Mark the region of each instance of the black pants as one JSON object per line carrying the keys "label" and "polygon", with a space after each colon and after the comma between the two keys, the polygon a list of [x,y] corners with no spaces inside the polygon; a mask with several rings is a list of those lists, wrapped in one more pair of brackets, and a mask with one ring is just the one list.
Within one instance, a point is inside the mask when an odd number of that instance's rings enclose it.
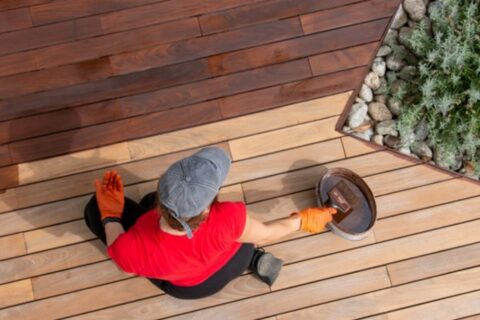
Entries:
{"label": "black pants", "polygon": [[[186,287],[181,286],[177,286],[167,281],[159,279],[148,279],[154,284],[168,294],[177,298],[184,299],[196,299],[205,297],[217,293],[227,285],[230,281],[239,276],[248,268],[252,259],[255,247],[251,244],[243,244],[235,255],[218,271],[205,281],[199,285]],[[129,198],[125,198],[125,205],[121,223],[125,230],[127,230],[134,225],[137,219],[143,214],[153,207],[155,199],[154,192],[145,196],[139,204]],[[85,219],[87,227],[104,243],[106,243],[106,238],[103,226],[101,222],[99,209],[94,195],[85,208]]]}

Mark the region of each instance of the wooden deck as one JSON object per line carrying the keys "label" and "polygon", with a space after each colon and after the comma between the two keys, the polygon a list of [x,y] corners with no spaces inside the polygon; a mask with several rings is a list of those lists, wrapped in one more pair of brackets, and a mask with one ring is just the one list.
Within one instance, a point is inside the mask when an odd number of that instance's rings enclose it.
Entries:
{"label": "wooden deck", "polygon": [[[1,183],[0,204],[0,319],[260,319],[480,319],[480,187],[472,182],[392,154],[336,132],[334,128],[353,90],[360,84],[399,0],[214,0],[137,0],[133,1],[59,0],[4,0],[0,2],[0,162]],[[126,194],[135,200],[155,188],[156,180],[170,163],[206,145],[217,145],[229,152],[234,162],[221,195],[222,199],[246,201],[250,214],[266,222],[315,203],[314,188],[322,166],[350,168],[366,179],[376,197],[380,217],[373,231],[365,240],[354,242],[343,240],[329,232],[313,235],[300,233],[265,248],[286,262],[278,281],[270,288],[247,274],[235,279],[218,295],[188,302],[171,298],[144,279],[122,273],[108,258],[102,244],[92,236],[82,220],[84,205],[93,192],[93,180],[112,167],[120,172],[126,185]]]}

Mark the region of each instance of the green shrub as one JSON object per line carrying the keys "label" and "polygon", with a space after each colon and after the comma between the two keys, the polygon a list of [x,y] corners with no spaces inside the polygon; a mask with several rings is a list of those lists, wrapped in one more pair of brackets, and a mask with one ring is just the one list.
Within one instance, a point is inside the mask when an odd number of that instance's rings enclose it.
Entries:
{"label": "green shrub", "polygon": [[404,102],[407,107],[399,118],[398,127],[404,143],[408,145],[412,141],[412,137],[415,127],[422,118],[426,119],[428,124],[429,142],[436,152],[441,152],[444,166],[451,166],[460,158],[474,162],[477,172],[480,172],[480,11],[480,5],[478,0],[440,0],[441,5],[430,11],[433,33],[432,37],[425,20],[418,24],[410,39],[413,50],[418,59],[418,75],[414,77],[407,87],[407,91],[400,99],[405,97]]}

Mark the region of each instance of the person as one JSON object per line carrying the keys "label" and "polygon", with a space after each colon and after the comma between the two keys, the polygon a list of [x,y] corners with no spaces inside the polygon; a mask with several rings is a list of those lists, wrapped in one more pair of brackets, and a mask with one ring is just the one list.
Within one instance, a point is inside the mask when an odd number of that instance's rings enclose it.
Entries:
{"label": "person", "polygon": [[217,200],[217,194],[229,171],[231,160],[221,148],[207,147],[171,165],[159,180],[157,191],[148,194],[138,203],[124,196],[122,179],[116,171],[109,171],[104,174],[102,181],[95,180],[96,193],[85,207],[85,221],[90,230],[107,245],[108,254],[123,271],[147,278],[166,293],[180,299],[195,299],[205,297],[220,291],[225,285],[248,269],[262,281],[271,286],[276,280],[283,264],[282,260],[263,250],[262,246],[300,230],[316,233],[324,230],[327,223],[337,211],[331,208],[308,208],[284,218],[264,223],[249,215],[244,202],[221,202]]}

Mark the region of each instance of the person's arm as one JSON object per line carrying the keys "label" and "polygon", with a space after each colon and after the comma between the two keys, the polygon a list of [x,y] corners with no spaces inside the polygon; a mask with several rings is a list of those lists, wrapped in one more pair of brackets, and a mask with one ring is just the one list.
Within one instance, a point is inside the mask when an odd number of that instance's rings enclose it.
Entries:
{"label": "person's arm", "polygon": [[106,237],[107,247],[111,245],[119,236],[125,232],[125,231],[121,223],[117,222],[110,222],[105,224],[105,231]]}
{"label": "person's arm", "polygon": [[259,246],[272,242],[300,230],[301,220],[300,216],[296,215],[271,221],[269,222],[263,223],[247,215],[245,228],[238,241],[245,243],[253,243]]}
{"label": "person's arm", "polygon": [[275,220],[264,223],[252,217],[247,214],[246,224],[243,232],[238,241],[245,243],[253,243],[260,246],[270,243],[289,235],[297,231],[301,230],[313,233],[317,233],[325,230],[326,223],[332,220],[332,215],[336,213],[336,210],[332,208],[307,208],[288,217]]}

